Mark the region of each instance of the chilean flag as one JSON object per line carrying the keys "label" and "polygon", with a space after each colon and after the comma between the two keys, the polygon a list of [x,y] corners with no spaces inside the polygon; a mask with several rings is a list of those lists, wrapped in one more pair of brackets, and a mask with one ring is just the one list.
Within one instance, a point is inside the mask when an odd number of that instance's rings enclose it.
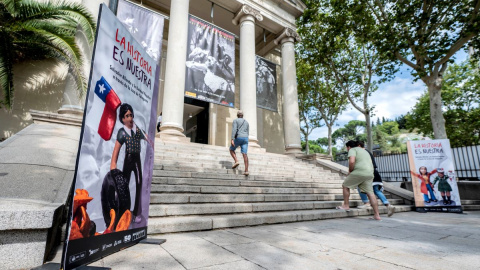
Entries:
{"label": "chilean flag", "polygon": [[102,75],[100,80],[97,81],[94,92],[105,104],[102,116],[101,117],[98,128],[98,134],[106,141],[110,140],[115,126],[117,116],[116,112],[117,108],[121,105],[121,102],[117,95],[109,84]]}

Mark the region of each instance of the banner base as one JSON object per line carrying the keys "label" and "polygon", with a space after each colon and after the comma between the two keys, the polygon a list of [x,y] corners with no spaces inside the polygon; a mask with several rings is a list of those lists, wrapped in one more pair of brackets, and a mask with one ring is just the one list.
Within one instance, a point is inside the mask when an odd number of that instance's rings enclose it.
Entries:
{"label": "banner base", "polygon": [[424,209],[426,208],[420,207],[416,207],[415,211],[421,213],[426,213],[428,212]]}
{"label": "banner base", "polygon": [[[33,270],[57,270],[61,269],[61,264],[59,263],[47,263],[45,264],[40,266],[32,269]],[[113,268],[106,267],[88,266],[83,265],[85,266],[80,266],[75,269],[78,270],[110,270]]]}
{"label": "banner base", "polygon": [[139,243],[142,244],[147,244],[160,245],[166,242],[166,239],[159,239],[147,238],[145,239],[140,241]]}

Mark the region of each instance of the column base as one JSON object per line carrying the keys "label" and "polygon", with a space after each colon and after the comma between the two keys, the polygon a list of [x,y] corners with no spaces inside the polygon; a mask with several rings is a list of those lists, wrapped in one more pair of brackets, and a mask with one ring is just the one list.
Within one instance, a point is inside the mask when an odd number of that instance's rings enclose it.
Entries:
{"label": "column base", "polygon": [[295,156],[304,154],[301,150],[301,145],[289,145],[285,147],[285,155],[290,155]]}
{"label": "column base", "polygon": [[58,109],[57,113],[60,114],[65,114],[78,115],[83,116],[84,110],[83,108],[79,106],[69,105],[64,105],[59,109]]}
{"label": "column base", "polygon": [[156,137],[160,138],[161,140],[168,141],[175,141],[184,143],[188,143],[190,142],[190,138],[186,137],[183,133],[183,127],[177,126],[178,125],[165,124],[160,127],[160,133],[157,133]]}
{"label": "column base", "polygon": [[62,114],[43,111],[31,110],[29,112],[32,117],[34,123],[51,123],[82,127],[80,126],[82,126],[83,119],[84,118],[79,115],[74,115]]}
{"label": "column base", "polygon": [[258,140],[249,138],[249,140],[248,144],[249,148],[248,150],[252,152],[261,153],[265,153],[266,151],[266,149],[261,147],[258,143]]}

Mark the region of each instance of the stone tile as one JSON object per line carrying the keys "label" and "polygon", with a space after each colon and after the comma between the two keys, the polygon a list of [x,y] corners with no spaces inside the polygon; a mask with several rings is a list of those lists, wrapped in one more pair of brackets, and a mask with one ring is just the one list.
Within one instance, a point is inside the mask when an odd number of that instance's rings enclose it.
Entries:
{"label": "stone tile", "polygon": [[90,265],[91,266],[97,266],[110,267],[116,270],[145,269],[162,269],[183,270],[186,268],[178,262],[166,251],[161,247],[163,246],[144,244],[137,244],[137,245],[110,255]]}
{"label": "stone tile", "polygon": [[266,243],[270,245],[293,253],[300,254],[315,252],[325,248],[320,244],[308,241],[301,239],[288,236],[276,233],[277,232],[268,231],[266,227],[262,229],[253,231],[242,231],[236,233],[252,239]]}
{"label": "stone tile", "polygon": [[199,270],[259,270],[266,269],[246,260],[241,260],[239,261],[232,262],[211,266],[207,267],[197,268]]}
{"label": "stone tile", "polygon": [[241,260],[241,257],[223,248],[203,239],[198,240],[184,241],[180,244],[169,246],[161,246],[173,257],[187,269],[197,268],[216,265]]}
{"label": "stone tile", "polygon": [[204,239],[217,245],[222,246],[237,244],[241,244],[255,242],[256,240],[239,235],[228,231],[222,230],[215,230],[217,231],[212,231],[198,232],[194,233],[195,235]]}
{"label": "stone tile", "polygon": [[339,269],[329,262],[321,262],[304,257],[264,243],[249,243],[247,244],[234,245],[226,246],[225,248],[262,267],[269,269]]}
{"label": "stone tile", "polygon": [[327,262],[333,264],[338,269],[361,270],[380,269],[385,270],[390,269],[394,270],[401,269],[408,269],[401,266],[390,263],[385,262],[378,260],[367,258],[363,256],[340,250],[336,249],[326,249],[328,250],[308,254],[302,255],[305,257],[322,262]]}
{"label": "stone tile", "polygon": [[152,235],[147,236],[150,238],[163,239],[167,241],[161,245],[163,248],[168,250],[179,249],[188,244],[188,242],[194,241],[197,240],[201,240],[201,238],[196,235],[194,234],[196,233],[176,233],[172,234]]}
{"label": "stone tile", "polygon": [[445,261],[441,260],[440,257],[432,256],[427,256],[424,254],[418,253],[406,252],[402,250],[398,250],[390,248],[379,250],[365,254],[366,257],[379,260],[401,266],[414,269],[424,269],[427,265],[429,269],[457,269],[454,264],[448,265],[445,264]]}

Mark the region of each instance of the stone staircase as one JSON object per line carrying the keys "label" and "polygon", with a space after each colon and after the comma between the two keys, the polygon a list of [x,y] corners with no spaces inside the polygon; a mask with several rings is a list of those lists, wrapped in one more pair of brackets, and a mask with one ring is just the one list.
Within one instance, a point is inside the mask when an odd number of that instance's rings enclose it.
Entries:
{"label": "stone staircase", "polygon": [[[284,155],[249,151],[250,176],[243,176],[243,159],[239,153],[240,166],[236,170],[231,169],[233,161],[226,147],[196,144],[166,144],[156,141],[155,162],[151,192],[149,227],[149,234],[186,231],[207,230],[230,227],[314,220],[372,214],[371,210],[353,209],[349,212],[333,209],[341,204],[343,197],[341,187],[342,180],[338,174],[297,158]],[[396,207],[396,212],[409,211],[413,208],[404,204],[404,200],[388,198]],[[350,206],[354,207],[360,202],[358,194],[352,193]],[[386,213],[386,207],[380,207],[381,213]]]}

